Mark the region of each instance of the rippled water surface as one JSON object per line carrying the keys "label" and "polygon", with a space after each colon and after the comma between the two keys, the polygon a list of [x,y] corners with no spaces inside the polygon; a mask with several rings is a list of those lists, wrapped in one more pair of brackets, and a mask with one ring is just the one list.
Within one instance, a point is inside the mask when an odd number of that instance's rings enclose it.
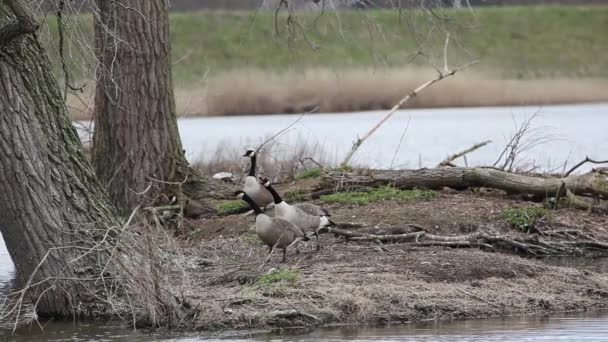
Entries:
{"label": "rippled water surface", "polygon": [[131,331],[122,326],[113,326],[89,324],[48,324],[43,333],[37,328],[19,330],[16,335],[0,331],[0,340],[9,342],[37,341],[87,341],[104,342],[123,341],[130,342],[163,341],[188,342],[219,341],[229,342],[246,341],[308,342],[319,341],[360,341],[364,342],[381,341],[434,341],[438,342],[475,341],[483,342],[502,341],[522,342],[531,341],[608,341],[608,314],[581,314],[544,317],[535,316],[448,322],[429,322],[400,326],[378,327],[348,327],[319,329],[300,334],[262,334],[234,337],[215,337],[200,335],[175,336],[171,337]]}
{"label": "rippled water surface", "polygon": [[[504,147],[515,126],[538,111],[538,116],[533,122],[533,129],[528,136],[531,140],[543,137],[546,142],[523,153],[521,157],[546,169],[558,168],[567,160],[572,164],[584,159],[585,155],[602,160],[608,153],[608,104],[535,107],[494,107],[402,110],[397,113],[369,138],[356,154],[353,161],[370,167],[383,168],[389,167],[395,155],[393,167],[409,168],[434,166],[448,155],[485,140],[493,140],[491,144],[467,155],[469,165],[488,165],[494,162]],[[219,146],[233,146],[241,149],[247,145],[257,146],[264,136],[268,137],[286,127],[298,117],[293,115],[268,115],[264,116],[248,116],[180,119],[179,126],[182,141],[190,160],[203,159],[213,155]],[[339,161],[351,147],[353,140],[367,132],[385,112],[371,112],[330,114],[310,114],[301,119],[281,140],[285,149],[293,149],[304,143],[321,145],[328,161]],[[395,154],[405,126],[409,119],[409,126],[399,152]]]}

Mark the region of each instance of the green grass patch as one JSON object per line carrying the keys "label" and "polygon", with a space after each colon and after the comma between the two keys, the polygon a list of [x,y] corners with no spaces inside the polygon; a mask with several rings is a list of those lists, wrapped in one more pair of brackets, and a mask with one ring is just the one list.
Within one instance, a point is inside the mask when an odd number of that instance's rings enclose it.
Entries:
{"label": "green grass patch", "polygon": [[299,279],[300,271],[296,269],[280,269],[269,273],[260,275],[254,284],[260,287],[268,287],[274,284],[281,283],[293,284]]}
{"label": "green grass patch", "polygon": [[523,208],[507,208],[501,211],[501,218],[507,221],[510,225],[523,231],[528,231],[532,229],[542,220],[548,216],[548,212],[545,208],[537,207],[527,207]]}
{"label": "green grass patch", "polygon": [[283,194],[283,196],[287,202],[296,202],[305,200],[309,199],[309,192],[301,188],[297,188],[286,190]]}
{"label": "green grass patch", "polygon": [[328,195],[324,195],[320,197],[320,201],[328,203],[353,204],[364,205],[375,202],[389,200],[394,200],[404,202],[422,201],[429,200],[438,197],[437,191],[416,189],[410,190],[401,190],[390,187],[384,187],[365,191],[359,191],[341,192]]}
{"label": "green grass patch", "polygon": [[225,200],[227,201],[222,201],[216,204],[215,208],[219,216],[220,215],[229,215],[238,213],[243,212],[247,210],[248,206],[244,201],[238,200]]}
{"label": "green grass patch", "polygon": [[322,172],[322,169],[320,168],[315,168],[307,170],[295,176],[295,180],[302,179],[317,178],[321,176]]}
{"label": "green grass patch", "polygon": [[[428,12],[410,8],[406,12],[391,10],[341,11],[338,16],[329,11],[321,16],[315,12],[298,12],[298,21],[309,40],[320,47],[315,52],[306,42],[300,31],[289,44],[287,36],[285,11],[281,11],[279,19],[281,34],[276,37],[273,11],[244,12],[234,11],[195,11],[170,14],[172,60],[180,62],[173,65],[174,80],[177,86],[203,82],[205,77],[237,68],[257,69],[267,71],[302,70],[321,67],[335,70],[368,67],[397,67],[405,65],[413,52],[419,50],[415,40],[424,40],[424,51],[430,55],[442,56],[445,36]],[[449,53],[451,65],[455,66],[471,60],[466,51],[483,62],[474,68],[507,78],[608,77],[608,57],[608,45],[606,41],[608,6],[552,6],[522,6],[478,7],[471,11],[467,9],[441,9],[438,14],[445,19],[453,38]],[[54,41],[45,41],[54,66],[59,72],[60,66],[57,50],[57,24],[53,15],[47,15],[45,19]],[[93,46],[93,20],[91,14],[83,14],[77,21],[89,46]],[[75,52],[70,54],[70,67],[74,69],[73,80],[80,77],[82,60],[92,57]],[[427,58],[417,58],[411,63],[429,67]],[[415,26],[416,37],[408,25]],[[437,65],[442,60],[433,60]]]}

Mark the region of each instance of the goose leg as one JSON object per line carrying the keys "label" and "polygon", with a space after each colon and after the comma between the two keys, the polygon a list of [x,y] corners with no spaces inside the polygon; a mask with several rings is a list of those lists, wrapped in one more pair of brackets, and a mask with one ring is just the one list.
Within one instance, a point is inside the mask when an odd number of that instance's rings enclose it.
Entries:
{"label": "goose leg", "polygon": [[320,249],[319,240],[319,236],[318,232],[315,232],[314,234],[316,238],[316,250],[319,251]]}
{"label": "goose leg", "polygon": [[265,263],[268,263],[270,260],[273,250],[273,246],[269,246],[269,252],[267,257]]}
{"label": "goose leg", "polygon": [[283,248],[283,257],[282,262],[285,262],[286,260],[286,248]]}

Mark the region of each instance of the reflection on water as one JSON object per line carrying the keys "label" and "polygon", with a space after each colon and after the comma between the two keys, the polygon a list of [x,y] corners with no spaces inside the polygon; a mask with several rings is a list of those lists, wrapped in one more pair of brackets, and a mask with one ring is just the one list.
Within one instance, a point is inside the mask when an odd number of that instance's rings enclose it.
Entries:
{"label": "reflection on water", "polygon": [[255,339],[261,341],[282,341],[286,342],[305,341],[437,341],[441,342],[462,341],[557,341],[608,341],[608,316],[596,314],[594,315],[535,317],[519,317],[500,319],[476,320],[448,322],[431,322],[402,326],[371,328],[359,328],[347,327],[335,329],[320,329],[307,335],[297,336],[287,336],[280,338],[270,336],[265,339]]}
{"label": "reflection on water", "polygon": [[382,327],[348,327],[317,329],[309,333],[285,335],[267,334],[244,337],[214,337],[195,335],[166,337],[160,334],[147,334],[143,332],[134,332],[122,326],[111,326],[107,325],[58,323],[48,324],[43,334],[37,327],[19,330],[16,335],[0,331],[0,340],[9,342],[70,341],[112,342],[116,341],[137,342],[151,341],[200,342],[274,341],[278,342],[349,341],[435,341],[439,342],[474,341],[511,341],[515,342],[534,341],[608,341],[608,314],[590,314],[567,315],[544,317],[533,316],[496,319],[443,322],[428,322],[406,325]]}
{"label": "reflection on water", "polygon": [[11,282],[15,276],[14,266],[9,254],[6,248],[4,241],[0,236],[0,289],[4,289],[10,286]]}

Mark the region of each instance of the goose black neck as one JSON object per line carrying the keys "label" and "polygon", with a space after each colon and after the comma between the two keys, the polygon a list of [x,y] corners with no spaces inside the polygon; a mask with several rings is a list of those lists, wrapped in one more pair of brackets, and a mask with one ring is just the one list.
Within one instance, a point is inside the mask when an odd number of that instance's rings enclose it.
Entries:
{"label": "goose black neck", "polygon": [[258,205],[254,202],[252,198],[245,194],[242,199],[248,203],[249,205],[254,211],[256,215],[256,216],[262,213],[262,211]]}
{"label": "goose black neck", "polygon": [[272,194],[274,201],[275,204],[278,204],[284,201],[282,199],[281,197],[277,192],[272,186],[273,185],[269,185],[267,188],[270,193]]}
{"label": "goose black neck", "polygon": [[255,177],[256,162],[257,156],[254,154],[251,158],[250,156],[251,162],[251,166],[249,172],[249,176],[251,176]]}

